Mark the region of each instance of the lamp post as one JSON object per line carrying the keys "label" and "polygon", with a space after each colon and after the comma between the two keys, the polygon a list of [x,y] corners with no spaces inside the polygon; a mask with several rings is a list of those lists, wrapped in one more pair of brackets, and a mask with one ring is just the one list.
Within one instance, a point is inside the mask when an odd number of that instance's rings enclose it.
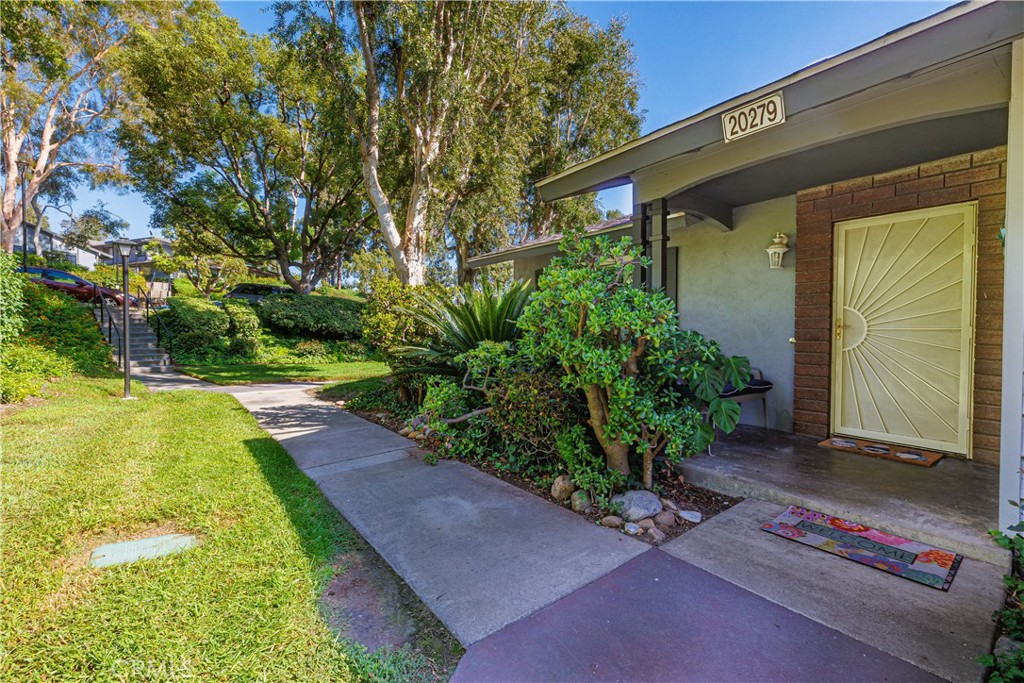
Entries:
{"label": "lamp post", "polygon": [[131,371],[130,346],[129,281],[127,266],[128,260],[135,242],[125,239],[120,239],[112,242],[122,257],[123,275],[123,298],[122,302],[123,314],[123,328],[121,336],[121,341],[123,348],[124,392],[124,399],[131,399],[130,387]]}

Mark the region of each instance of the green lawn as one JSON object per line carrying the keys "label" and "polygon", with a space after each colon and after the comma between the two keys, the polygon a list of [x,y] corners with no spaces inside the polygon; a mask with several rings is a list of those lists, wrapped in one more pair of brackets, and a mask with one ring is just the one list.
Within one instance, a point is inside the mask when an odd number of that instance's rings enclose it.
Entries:
{"label": "green lawn", "polygon": [[[333,571],[330,560],[354,545],[354,533],[285,452],[230,395],[189,391],[150,394],[139,385],[137,401],[121,401],[119,379],[72,379],[56,386],[43,404],[10,410],[3,416],[2,549],[0,556],[0,652],[0,680],[188,680],[301,681],[404,680],[420,677],[422,662],[407,651],[369,656],[360,646],[337,641],[318,610],[318,597]],[[91,549],[102,543],[138,537],[155,529],[199,534],[201,546],[171,557],[94,570],[86,564]]]}
{"label": "green lawn", "polygon": [[178,367],[182,372],[219,385],[296,381],[328,381],[332,380],[345,381],[366,379],[386,376],[390,372],[384,363],[370,361],[320,364],[290,364],[286,365],[254,364],[228,365],[199,365]]}
{"label": "green lawn", "polygon": [[383,384],[384,376],[378,377],[371,377],[364,379],[343,380],[333,384],[329,384],[323,387],[320,392],[321,398],[333,400],[350,400],[358,395],[378,388]]}

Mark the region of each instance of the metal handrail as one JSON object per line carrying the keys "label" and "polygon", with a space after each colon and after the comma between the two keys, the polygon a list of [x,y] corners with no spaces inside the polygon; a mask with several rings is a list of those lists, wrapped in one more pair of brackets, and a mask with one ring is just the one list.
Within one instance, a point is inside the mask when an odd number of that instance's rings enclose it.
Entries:
{"label": "metal handrail", "polygon": [[[140,300],[145,300],[145,312],[147,325],[149,324],[151,316],[156,319],[157,323],[155,331],[156,333],[158,346],[165,349],[168,355],[173,356],[173,335],[161,318],[156,312],[156,308],[149,294],[138,287],[137,292]],[[163,339],[167,339],[167,346],[163,347]]]}
{"label": "metal handrail", "polygon": [[123,364],[123,344],[121,332],[115,321],[115,316],[109,310],[107,298],[99,294],[97,286],[94,283],[94,292],[93,303],[94,311],[98,307],[100,315],[100,326],[107,325],[107,340],[110,341],[112,337],[112,333],[117,335],[117,367],[121,368]]}

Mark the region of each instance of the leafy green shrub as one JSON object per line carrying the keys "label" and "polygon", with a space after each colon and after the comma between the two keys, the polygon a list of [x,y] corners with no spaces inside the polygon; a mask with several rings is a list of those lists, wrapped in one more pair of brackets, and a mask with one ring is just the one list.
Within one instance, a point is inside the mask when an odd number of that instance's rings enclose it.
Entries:
{"label": "leafy green shrub", "polygon": [[[1011,573],[1003,577],[1007,590],[1006,606],[993,615],[1003,635],[1019,642],[1024,640],[1024,537],[1016,533],[1008,535],[1000,531],[989,531],[998,545],[1010,551],[1012,558]],[[993,683],[1006,683],[1024,680],[1024,647],[1019,647],[1014,650],[1000,655],[989,654],[978,658],[979,663],[991,668],[988,680]],[[1010,529],[1016,532],[1023,531],[1021,523]]]}
{"label": "leafy green shrub", "polygon": [[426,339],[427,331],[423,326],[405,312],[413,306],[413,297],[414,289],[389,276],[375,281],[367,297],[362,319],[362,333],[364,342],[379,350],[386,362],[394,368],[404,366],[403,359],[394,353],[395,348],[420,344]]}
{"label": "leafy green shrub", "polygon": [[174,279],[172,284],[173,296],[177,298],[205,298],[204,296],[194,284],[185,277],[179,277]]}
{"label": "leafy green shrub", "polygon": [[280,294],[266,297],[259,308],[259,315],[265,325],[288,334],[307,337],[318,337],[332,339],[358,339],[361,334],[361,312],[364,305],[353,299],[313,295]]}
{"label": "leafy green shrub", "polygon": [[34,283],[29,283],[24,290],[25,303],[23,328],[20,339],[27,344],[34,344],[55,351],[72,362],[76,372],[93,373],[108,370],[112,367],[111,352],[90,309],[69,296]]}
{"label": "leafy green shrub", "polygon": [[7,403],[20,402],[30,395],[38,393],[45,380],[64,378],[75,372],[76,368],[74,361],[54,351],[35,344],[16,342],[5,352],[0,367],[0,401]]}
{"label": "leafy green shrub", "polygon": [[260,320],[250,304],[244,300],[230,299],[224,302],[224,310],[227,315],[229,323],[228,332],[230,336],[230,348],[234,353],[251,354],[257,351],[260,343],[261,333],[261,327]]}
{"label": "leafy green shrub", "polygon": [[614,244],[605,237],[587,239],[580,233],[569,233],[560,245],[564,256],[555,257],[539,279],[538,288],[519,319],[521,352],[538,368],[553,364],[564,368],[566,385],[581,390],[586,397],[590,424],[610,470],[630,475],[629,453],[632,448],[641,456],[641,478],[646,489],[653,486],[653,459],[664,452],[671,461],[705,449],[714,438],[714,427],[730,432],[739,420],[739,404],[718,398],[726,381],[743,388],[749,376],[749,363],[744,357],[725,358],[717,344],[694,332],[680,331],[673,302],[661,292],[647,292],[632,286],[634,267],[643,261],[628,237]]}
{"label": "leafy green shrub", "polygon": [[77,370],[76,366],[73,360],[45,347],[31,343],[19,343],[12,346],[5,355],[1,365],[6,370],[35,375],[45,378],[55,378],[69,376]]}
{"label": "leafy green shrub", "polygon": [[0,374],[0,403],[17,403],[32,395],[39,394],[44,384],[44,378],[38,375],[5,369]]}
{"label": "leafy green shrub", "polygon": [[0,356],[4,355],[3,350],[20,333],[24,323],[23,310],[25,305],[23,292],[28,281],[23,274],[16,272],[17,262],[14,256],[0,249]]}
{"label": "leafy green shrub", "polygon": [[169,308],[160,312],[161,318],[173,335],[173,353],[176,360],[187,362],[205,358],[224,341],[230,327],[230,319],[224,309],[203,298],[189,298],[173,297],[168,300]]}
{"label": "leafy green shrub", "polygon": [[17,402],[39,392],[46,380],[65,377],[76,372],[93,374],[112,369],[111,349],[105,342],[98,326],[89,309],[67,295],[33,283],[27,283],[21,293],[23,300],[22,329],[19,337],[3,340],[4,355],[0,361],[0,401],[7,403]]}
{"label": "leafy green shrub", "polygon": [[[97,265],[94,269],[90,270],[79,266],[74,266],[63,268],[52,266],[75,274],[95,284],[121,292],[123,285],[123,276],[120,266]],[[135,296],[139,290],[148,291],[148,283],[144,275],[129,270],[129,284],[130,294]]]}
{"label": "leafy green shrub", "polygon": [[608,469],[602,457],[596,453],[590,435],[582,425],[577,424],[557,435],[557,446],[560,457],[568,473],[577,487],[587,492],[592,500],[607,508],[610,504],[610,498],[616,492],[626,487],[628,477],[619,471]]}
{"label": "leafy green shrub", "polygon": [[427,289],[412,293],[413,305],[402,309],[430,334],[424,344],[407,343],[399,351],[408,358],[422,363],[425,371],[461,374],[466,370],[456,357],[473,350],[482,342],[502,343],[515,341],[521,334],[516,322],[530,297],[528,282],[519,281],[505,288],[495,290],[487,283],[479,291],[467,286],[454,294],[445,290]]}

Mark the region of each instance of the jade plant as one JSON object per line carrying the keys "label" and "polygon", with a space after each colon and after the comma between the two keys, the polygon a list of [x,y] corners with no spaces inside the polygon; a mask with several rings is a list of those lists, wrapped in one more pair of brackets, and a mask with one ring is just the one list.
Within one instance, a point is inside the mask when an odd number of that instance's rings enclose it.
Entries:
{"label": "jade plant", "polygon": [[695,332],[679,329],[675,304],[662,292],[649,292],[632,286],[635,267],[647,264],[627,238],[615,243],[604,237],[587,238],[581,233],[569,233],[560,244],[563,255],[555,258],[538,280],[537,290],[517,322],[523,333],[518,349],[539,368],[554,362],[564,370],[566,385],[584,393],[592,431],[604,454],[608,470],[630,475],[630,453],[635,452],[640,462],[640,478],[647,489],[653,488],[653,460],[663,453],[671,462],[707,448],[715,437],[715,428],[731,433],[740,418],[739,404],[719,397],[726,382],[742,389],[750,377],[748,359],[723,355],[718,344]]}

